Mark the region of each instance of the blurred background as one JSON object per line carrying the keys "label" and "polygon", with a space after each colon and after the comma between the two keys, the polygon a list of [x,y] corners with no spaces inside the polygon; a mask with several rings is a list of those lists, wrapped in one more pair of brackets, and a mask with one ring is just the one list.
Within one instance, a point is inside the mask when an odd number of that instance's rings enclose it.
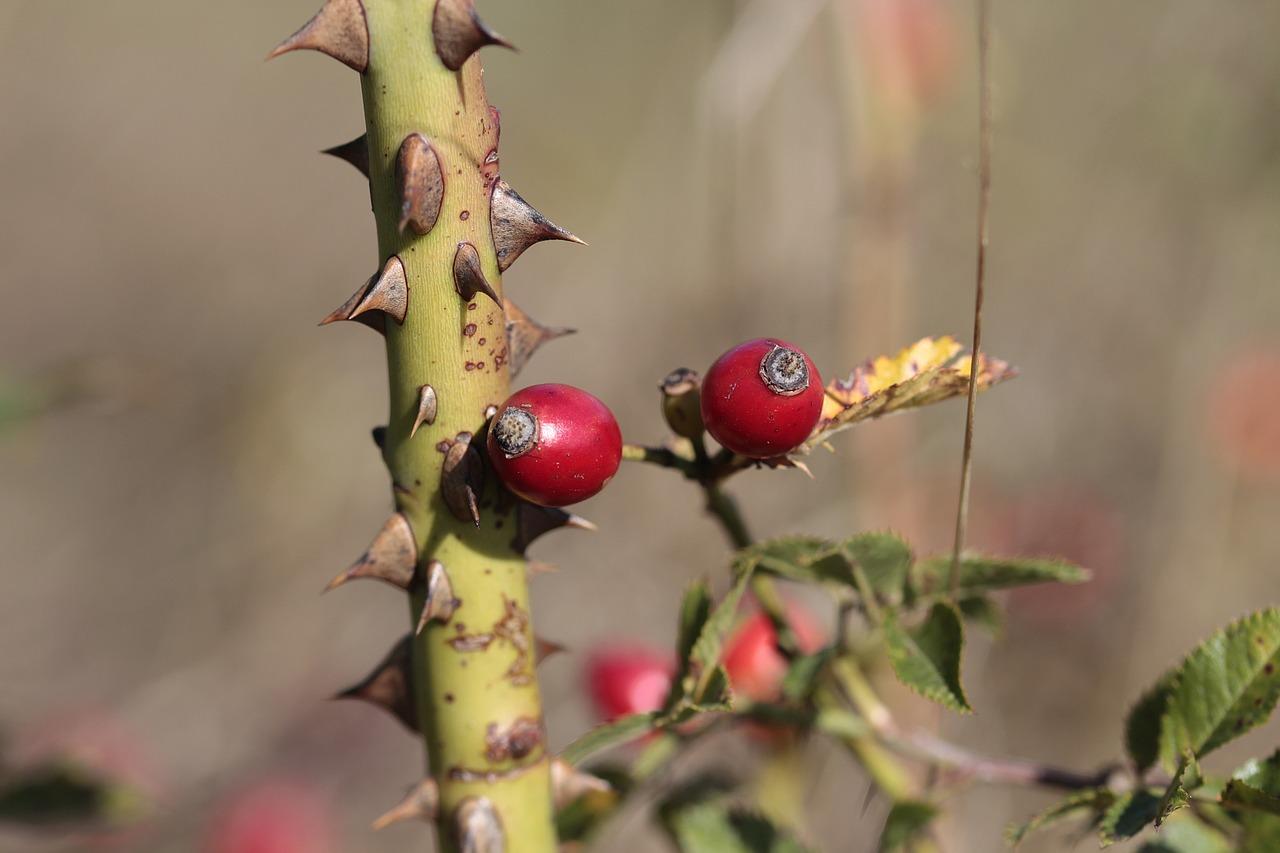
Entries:
{"label": "blurred background", "polygon": [[[377,263],[366,187],[349,167],[314,154],[363,130],[357,78],[317,53],[262,63],[263,54],[312,15],[319,1],[4,0],[0,15],[0,475],[0,718],[11,766],[68,753],[148,792],[149,819],[121,833],[0,833],[0,850],[226,850],[227,827],[291,814],[304,852],[429,849],[420,827],[366,828],[421,772],[419,744],[374,709],[324,698],[361,677],[408,626],[403,599],[375,583],[319,597],[324,582],[361,552],[390,507],[385,473],[367,433],[385,418],[384,353],[365,328],[315,326]],[[1092,769],[1120,756],[1122,714],[1151,680],[1213,628],[1277,596],[1280,555],[1280,287],[1280,3],[1222,6],[1190,0],[1014,2],[994,2],[995,147],[986,347],[1023,374],[979,400],[972,545],[1005,553],[1060,553],[1095,570],[1093,585],[1018,600],[1001,639],[972,642],[965,669],[976,716],[936,721],[948,736],[975,749]],[[661,441],[656,384],[674,366],[702,369],[733,342],[767,333],[804,345],[828,378],[931,333],[969,337],[976,224],[976,61],[972,5],[944,0],[481,0],[483,17],[522,49],[484,53],[490,99],[503,110],[503,175],[531,202],[592,245],[537,247],[506,275],[506,288],[540,321],[582,330],[543,349],[519,382],[566,381],[592,390],[613,407],[630,442]],[[534,584],[538,631],[570,649],[541,666],[552,742],[561,747],[595,720],[581,675],[589,651],[620,640],[669,648],[682,586],[703,573],[723,583],[727,543],[701,513],[699,494],[667,471],[632,466],[581,511],[602,526],[599,536],[563,533],[539,542],[534,555],[562,567]],[[814,482],[795,471],[750,473],[734,482],[759,535],[894,527],[927,553],[950,545],[964,409],[956,402],[864,426],[812,460]],[[856,770],[837,756],[814,762],[807,834],[827,850],[870,850],[885,814]],[[1045,793],[976,788],[953,803],[947,851],[998,851],[1002,827],[1050,802]],[[662,837],[631,820],[603,838],[600,849],[663,850]],[[1277,740],[1273,724],[1210,764],[1219,770]],[[905,716],[932,726],[933,713],[899,696]],[[1062,850],[1072,837],[1060,831],[1027,849]]]}

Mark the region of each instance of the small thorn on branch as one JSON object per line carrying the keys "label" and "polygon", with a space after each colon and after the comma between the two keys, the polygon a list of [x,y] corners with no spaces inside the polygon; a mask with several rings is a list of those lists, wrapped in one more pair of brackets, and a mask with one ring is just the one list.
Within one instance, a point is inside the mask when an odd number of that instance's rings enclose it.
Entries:
{"label": "small thorn on branch", "polygon": [[410,731],[419,732],[419,725],[410,666],[413,635],[408,633],[393,648],[372,673],[359,683],[337,694],[334,699],[356,699],[370,703],[392,714]]}
{"label": "small thorn on branch", "polygon": [[316,50],[337,59],[363,75],[367,67],[369,54],[369,32],[362,0],[326,0],[325,5],[307,24],[271,51],[267,56],[268,60],[292,51],[305,49]]}
{"label": "small thorn on branch", "polygon": [[557,758],[552,761],[551,776],[554,806],[558,810],[567,807],[584,795],[591,793],[608,793],[613,790],[610,784],[605,780],[580,770],[562,759]]}
{"label": "small thorn on branch", "polygon": [[361,136],[349,142],[323,150],[322,153],[347,162],[368,178],[370,173],[369,154],[366,134]]}
{"label": "small thorn on branch", "polygon": [[390,517],[363,555],[347,569],[335,577],[325,588],[325,592],[331,591],[355,579],[368,578],[377,579],[403,590],[408,590],[413,578],[417,561],[416,543],[411,526],[406,516],[398,512]]}
{"label": "small thorn on branch", "polygon": [[566,527],[589,531],[597,531],[597,526],[586,519],[559,508],[544,507],[520,500],[516,506],[517,534],[511,545],[518,553],[523,554],[532,543],[546,533]]}
{"label": "small thorn on branch", "polygon": [[561,240],[586,245],[580,238],[548,220],[527,202],[504,181],[498,180],[494,186],[491,198],[491,225],[501,272],[505,272],[526,249],[540,242],[551,240]]}
{"label": "small thorn on branch", "polygon": [[567,651],[566,647],[559,643],[535,636],[535,665],[540,664],[550,657]]}
{"label": "small thorn on branch", "polygon": [[419,387],[419,404],[414,423],[411,429],[409,437],[413,438],[418,430],[423,424],[430,425],[434,424],[438,413],[438,402],[436,393],[433,387],[427,383]]}
{"label": "small thorn on branch", "polygon": [[433,17],[432,30],[436,50],[446,68],[457,72],[471,56],[483,47],[495,45],[515,50],[514,45],[490,29],[479,17],[474,7],[474,0],[438,0]]}
{"label": "small thorn on branch", "polygon": [[570,328],[554,328],[543,326],[528,315],[512,301],[504,298],[503,302],[506,316],[506,331],[508,347],[508,360],[511,376],[515,377],[544,343],[577,332]]}
{"label": "small thorn on branch", "polygon": [[468,242],[463,242],[458,244],[453,263],[453,273],[456,292],[467,302],[472,301],[477,293],[483,293],[500,306],[503,302],[485,276],[478,251],[474,245]]}
{"label": "small thorn on branch", "polygon": [[436,224],[441,210],[445,188],[445,181],[440,159],[435,149],[422,133],[413,133],[406,137],[399,150],[396,165],[396,179],[401,201],[401,215],[398,228],[403,235],[409,228],[420,237],[428,234]]}
{"label": "small thorn on branch", "polygon": [[485,797],[468,797],[461,802],[454,813],[458,844],[461,853],[504,853],[505,849],[504,831],[499,817],[491,802]]}
{"label": "small thorn on branch", "polygon": [[427,564],[427,594],[415,634],[421,634],[429,622],[434,619],[447,624],[460,603],[454,596],[452,583],[444,566],[440,561],[432,560]]}
{"label": "small thorn on branch", "polygon": [[376,426],[371,431],[371,436],[374,443],[379,450],[383,450],[385,448],[388,429],[386,426]]}
{"label": "small thorn on branch", "polygon": [[436,819],[439,806],[439,788],[435,780],[427,778],[412,786],[400,802],[375,820],[371,827],[373,831],[378,831],[397,823],[412,820],[431,822]]}
{"label": "small thorn on branch", "polygon": [[385,335],[385,316],[389,316],[402,325],[407,314],[408,298],[408,287],[405,269],[399,257],[393,255],[388,260],[381,271],[373,277],[338,308],[323,319],[319,325],[325,325],[344,320],[354,320],[365,324]]}
{"label": "small thorn on branch", "polygon": [[484,462],[478,451],[471,444],[472,434],[463,432],[458,434],[445,452],[445,457],[441,472],[441,496],[453,515],[460,521],[468,521],[480,527],[479,497],[483,492],[485,480]]}

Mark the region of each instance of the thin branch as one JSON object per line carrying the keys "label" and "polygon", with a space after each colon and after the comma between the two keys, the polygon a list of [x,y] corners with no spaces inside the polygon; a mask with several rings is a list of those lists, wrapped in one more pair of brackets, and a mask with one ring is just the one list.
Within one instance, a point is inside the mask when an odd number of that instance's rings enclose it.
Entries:
{"label": "thin branch", "polygon": [[989,242],[989,211],[991,178],[992,118],[990,66],[990,0],[977,0],[978,16],[979,90],[979,172],[978,229],[974,318],[971,361],[968,387],[960,488],[957,510],[949,588],[954,596],[959,584],[961,552],[964,548],[968,519],[971,485],[973,440],[982,336],[982,314],[985,296],[986,253]]}

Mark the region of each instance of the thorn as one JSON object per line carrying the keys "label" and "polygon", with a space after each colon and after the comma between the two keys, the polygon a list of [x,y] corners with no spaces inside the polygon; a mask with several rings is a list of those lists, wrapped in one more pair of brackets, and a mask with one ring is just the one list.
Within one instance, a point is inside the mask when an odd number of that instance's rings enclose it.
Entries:
{"label": "thorn", "polygon": [[561,653],[566,652],[567,648],[563,645],[540,637],[535,637],[535,665],[540,664],[548,658],[554,655]]}
{"label": "thorn", "polygon": [[408,286],[404,267],[397,255],[389,258],[379,274],[372,277],[341,306],[323,319],[319,325],[326,325],[343,320],[357,320],[385,334],[385,319],[382,314],[390,316],[402,325],[407,313],[408,299]]}
{"label": "thorn", "polygon": [[330,581],[324,591],[329,592],[354,579],[369,578],[381,580],[403,590],[408,590],[413,578],[417,560],[416,544],[411,526],[406,516],[398,512],[390,517],[363,555],[347,569]]}
{"label": "thorn", "polygon": [[485,46],[496,45],[515,50],[514,45],[490,29],[478,16],[474,8],[474,0],[439,0],[435,9],[432,26],[433,37],[437,52],[446,68],[452,71],[458,71],[470,56]]}
{"label": "thorn", "polygon": [[504,853],[505,849],[504,833],[500,819],[492,804],[486,797],[467,797],[458,806],[454,814],[455,826],[457,833],[460,853]]}
{"label": "thorn", "polygon": [[520,500],[516,506],[517,526],[517,534],[511,545],[517,552],[523,554],[536,539],[549,532],[565,527],[569,527],[595,532],[598,528],[588,520],[559,508],[544,507]]}
{"label": "thorn", "polygon": [[525,250],[536,243],[548,240],[561,240],[586,245],[580,238],[548,220],[528,203],[504,181],[498,180],[494,185],[491,200],[491,225],[501,271],[505,272]]}
{"label": "thorn", "polygon": [[379,450],[385,449],[385,446],[388,428],[385,426],[378,426],[373,428],[371,433],[373,441]]}
{"label": "thorn", "polygon": [[439,788],[434,779],[426,778],[409,788],[402,800],[374,821],[371,827],[373,831],[379,831],[393,824],[410,820],[420,820],[431,822],[436,819],[439,805]]}
{"label": "thorn", "polygon": [[527,561],[527,577],[532,578],[544,574],[553,573],[558,571],[558,567],[548,562],[533,560]]}
{"label": "thorn", "polygon": [[413,634],[408,634],[399,641],[373,672],[358,684],[337,694],[334,699],[358,699],[379,707],[395,716],[409,731],[418,732],[419,726],[415,699],[412,686],[410,663]]}
{"label": "thorn", "polygon": [[267,56],[269,60],[288,52],[303,49],[317,50],[337,59],[358,72],[363,74],[367,67],[369,54],[369,33],[362,0],[326,0],[325,4],[315,16],[299,30],[271,51]]}
{"label": "thorn", "polygon": [[502,301],[484,275],[478,251],[472,243],[463,242],[458,244],[453,263],[453,272],[455,288],[464,301],[470,302],[477,293],[484,293],[501,307]]}
{"label": "thorn", "polygon": [[421,634],[429,622],[434,619],[447,624],[460,603],[454,596],[452,584],[443,564],[436,560],[431,560],[427,567],[427,589],[426,598],[415,634]]}
{"label": "thorn", "polygon": [[512,301],[504,298],[503,302],[506,316],[506,331],[508,346],[508,360],[511,376],[516,376],[543,343],[557,338],[576,333],[576,329],[566,328],[551,328],[543,326],[529,316]]}
{"label": "thorn", "polygon": [[458,520],[471,522],[477,527],[481,526],[478,499],[483,492],[485,479],[484,463],[478,451],[471,444],[471,434],[460,432],[446,452],[441,474],[441,495],[446,505]]}
{"label": "thorn", "polygon": [[412,438],[423,424],[432,425],[436,420],[438,409],[437,395],[433,387],[427,383],[419,387],[419,401],[418,410],[409,437]]}
{"label": "thorn", "polygon": [[402,235],[410,227],[419,237],[428,234],[435,225],[440,213],[445,189],[445,182],[440,160],[434,148],[422,133],[413,133],[406,137],[399,150],[396,167],[396,179],[401,199],[401,216],[398,229]]}
{"label": "thorn", "polygon": [[322,151],[322,153],[347,162],[358,170],[368,179],[370,172],[370,166],[367,135],[363,135],[349,142]]}
{"label": "thorn", "polygon": [[557,758],[552,760],[551,769],[553,800],[556,810],[563,809],[588,793],[608,793],[613,790],[611,785],[605,780],[580,770],[562,759]]}

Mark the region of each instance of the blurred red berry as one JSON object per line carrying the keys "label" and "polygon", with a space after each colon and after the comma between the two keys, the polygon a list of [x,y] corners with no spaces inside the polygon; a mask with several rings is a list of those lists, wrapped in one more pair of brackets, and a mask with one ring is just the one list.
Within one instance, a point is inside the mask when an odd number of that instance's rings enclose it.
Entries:
{"label": "blurred red berry", "polygon": [[330,820],[330,808],[327,799],[305,784],[288,780],[266,780],[236,791],[214,816],[206,836],[204,850],[208,853],[335,853],[337,848]]}
{"label": "blurred red berry", "polygon": [[1208,408],[1214,441],[1223,460],[1242,475],[1273,480],[1280,479],[1280,350],[1258,348],[1240,352],[1228,362],[1216,381]]}
{"label": "blurred red berry", "polygon": [[701,412],[707,431],[724,447],[743,456],[762,459],[784,455],[799,446],[810,436],[821,415],[824,393],[820,375],[808,355],[792,345],[772,337],[746,341],[721,355],[708,371],[702,385]]}
{"label": "blurred red berry", "polygon": [[592,655],[587,664],[587,679],[592,700],[600,717],[607,721],[632,714],[649,712],[661,708],[670,689],[675,670],[671,657],[642,646],[629,646],[602,650]]}
{"label": "blurred red berry", "polygon": [[600,492],[617,472],[621,460],[622,438],[616,419],[605,404],[589,393],[564,384],[544,384],[529,387],[515,393],[502,406],[489,426],[488,449],[494,470],[510,490],[529,501],[545,506],[565,506],[585,500]]}
{"label": "blurred red berry", "polygon": [[[756,701],[771,701],[778,698],[787,669],[787,661],[777,649],[777,636],[772,623],[764,612],[756,610],[746,619],[729,639],[722,659],[735,694]],[[807,654],[818,651],[825,644],[825,636],[808,613],[796,605],[788,606],[788,620],[796,637],[800,651]]]}

